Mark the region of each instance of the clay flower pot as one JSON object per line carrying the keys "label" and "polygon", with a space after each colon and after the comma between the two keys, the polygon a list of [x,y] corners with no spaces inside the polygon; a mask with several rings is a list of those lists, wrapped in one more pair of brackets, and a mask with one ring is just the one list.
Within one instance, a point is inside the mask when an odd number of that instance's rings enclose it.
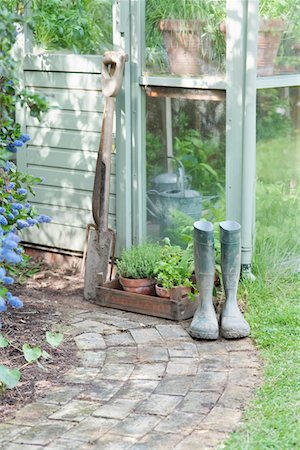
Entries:
{"label": "clay flower pot", "polygon": [[212,71],[211,55],[212,51],[210,39],[203,31],[203,22],[196,20],[188,20],[168,19],[160,21],[160,29],[162,33],[165,48],[168,55],[170,72],[177,75],[198,75],[208,73]]}
{"label": "clay flower pot", "polygon": [[[267,20],[269,19],[260,19],[259,24],[258,36],[257,43],[257,76],[263,77],[264,76],[271,76],[274,72],[274,67],[282,36],[286,26],[285,20],[279,19]],[[220,29],[226,36],[226,23],[222,22],[220,25]]]}
{"label": "clay flower pot", "polygon": [[261,19],[259,23],[259,30],[257,46],[257,76],[271,76],[274,72],[274,65],[280,44],[283,32],[286,27],[286,22],[283,20],[271,20]]}
{"label": "clay flower pot", "polygon": [[155,280],[146,278],[140,279],[133,279],[125,278],[120,275],[119,277],[119,281],[125,291],[146,295],[155,295]]}
{"label": "clay flower pot", "polygon": [[155,289],[157,296],[164,298],[169,298],[176,299],[184,297],[186,297],[189,292],[191,292],[191,287],[183,286],[178,286],[171,288],[165,288],[160,286],[156,284]]}

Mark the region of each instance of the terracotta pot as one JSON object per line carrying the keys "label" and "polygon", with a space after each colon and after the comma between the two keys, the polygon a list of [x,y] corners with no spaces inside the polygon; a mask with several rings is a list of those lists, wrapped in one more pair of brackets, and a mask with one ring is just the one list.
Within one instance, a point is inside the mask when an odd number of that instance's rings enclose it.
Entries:
{"label": "terracotta pot", "polygon": [[157,296],[164,298],[179,298],[186,297],[189,292],[191,292],[191,288],[186,286],[178,286],[171,288],[165,288],[160,286],[156,284],[155,289]]}
{"label": "terracotta pot", "polygon": [[179,75],[198,75],[211,72],[214,66],[211,62],[212,49],[209,36],[203,32],[203,22],[196,20],[182,20],[170,19],[160,21],[160,26],[163,36],[164,45],[168,55],[170,72]]}
{"label": "terracotta pot", "polygon": [[[280,19],[276,20],[260,19],[259,24],[259,28],[257,44],[257,76],[271,76],[274,72],[274,65],[280,44],[283,32],[286,28],[286,24],[285,20]],[[226,35],[226,23],[222,22],[220,26],[220,30]]]}
{"label": "terracotta pot", "polygon": [[141,294],[146,295],[155,295],[155,280],[146,278],[142,279],[133,279],[125,278],[120,275],[119,277],[119,281],[125,291]]}
{"label": "terracotta pot", "polygon": [[257,76],[271,76],[274,72],[274,65],[280,44],[283,32],[286,27],[286,24],[284,20],[271,20],[261,19],[259,23],[259,29],[257,47]]}

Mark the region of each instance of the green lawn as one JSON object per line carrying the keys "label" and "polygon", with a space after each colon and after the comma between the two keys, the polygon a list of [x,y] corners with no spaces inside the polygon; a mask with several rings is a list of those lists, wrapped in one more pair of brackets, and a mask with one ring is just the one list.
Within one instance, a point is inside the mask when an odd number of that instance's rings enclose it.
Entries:
{"label": "green lawn", "polygon": [[300,221],[299,150],[297,155],[296,150],[299,146],[299,139],[297,144],[295,138],[290,140],[282,138],[258,144],[257,153],[257,202],[256,243],[254,269],[257,278],[255,282],[244,282],[240,287],[240,293],[248,298],[247,318],[251,325],[251,334],[265,363],[264,372],[264,383],[244,416],[244,422],[240,429],[230,437],[226,444],[226,449],[260,450],[271,449],[286,450],[300,448],[300,325]]}

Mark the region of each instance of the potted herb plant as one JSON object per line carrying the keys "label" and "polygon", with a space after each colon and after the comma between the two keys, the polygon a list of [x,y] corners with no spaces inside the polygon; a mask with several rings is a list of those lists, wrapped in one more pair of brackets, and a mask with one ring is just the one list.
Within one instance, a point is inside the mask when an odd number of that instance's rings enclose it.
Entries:
{"label": "potted herb plant", "polygon": [[155,272],[156,282],[155,288],[157,296],[168,298],[173,297],[174,290],[180,290],[180,296],[186,296],[194,286],[191,279],[194,268],[193,256],[192,251],[192,247],[190,246],[183,250],[180,246],[170,244],[169,238],[164,238],[164,246],[162,247],[160,260],[157,265]]}
{"label": "potted herb plant", "polygon": [[161,252],[161,247],[155,243],[145,243],[140,245],[134,246],[128,249],[124,249],[116,263],[117,269],[117,273],[119,276],[119,281],[125,291],[148,295],[155,295],[155,283],[154,274],[157,266],[160,260]]}
{"label": "potted herb plant", "polygon": [[224,19],[225,13],[225,0],[221,0],[218,2],[211,0],[163,0],[147,0],[146,7],[146,45],[152,56],[160,47],[162,56],[164,48],[168,56],[170,73],[181,75],[198,75],[206,73],[214,73],[217,68],[216,60],[221,59],[225,54],[225,44],[224,37],[219,29],[220,22]]}

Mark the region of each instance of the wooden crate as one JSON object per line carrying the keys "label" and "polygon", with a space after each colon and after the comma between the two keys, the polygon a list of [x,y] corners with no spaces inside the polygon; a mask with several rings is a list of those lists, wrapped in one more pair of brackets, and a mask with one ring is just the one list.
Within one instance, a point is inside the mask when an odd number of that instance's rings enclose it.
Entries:
{"label": "wooden crate", "polygon": [[184,320],[193,317],[193,316],[198,305],[198,300],[193,301],[187,297],[180,298],[180,297],[174,289],[174,298],[168,299],[155,296],[137,294],[124,291],[119,283],[117,279],[97,286],[96,303],[101,306],[113,308],[131,312],[143,314],[177,321]]}

